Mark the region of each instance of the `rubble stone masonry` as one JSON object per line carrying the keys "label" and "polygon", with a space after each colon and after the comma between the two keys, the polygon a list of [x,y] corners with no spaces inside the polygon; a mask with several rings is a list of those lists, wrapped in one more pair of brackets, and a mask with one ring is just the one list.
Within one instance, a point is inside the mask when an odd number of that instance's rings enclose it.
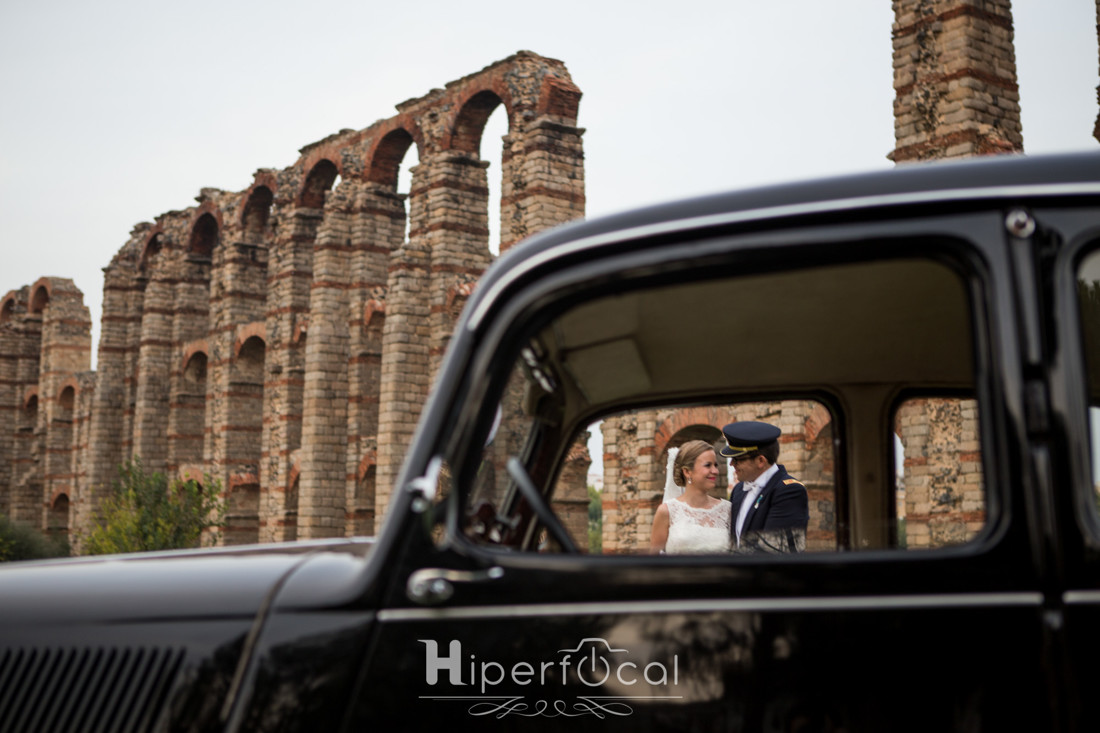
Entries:
{"label": "rubble stone masonry", "polygon": [[[371,533],[386,510],[396,475],[459,312],[489,263],[488,164],[479,158],[483,144],[502,144],[500,250],[535,232],[585,215],[582,130],[576,126],[580,93],[561,62],[524,51],[398,106],[398,114],[359,130],[343,130],[301,149],[297,162],[284,169],[260,169],[246,191],[201,190],[194,205],[137,225],[106,268],[97,372],[90,372],[91,322],[81,294],[68,279],[50,278],[8,293],[0,303],[0,428],[0,512],[29,525],[79,537],[115,479],[118,464],[139,455],[146,467],[176,477],[221,481],[227,521],[220,538],[225,545]],[[481,140],[488,117],[501,105],[508,116],[508,133],[501,142]],[[418,157],[408,197],[396,192],[400,165],[413,146]]]}

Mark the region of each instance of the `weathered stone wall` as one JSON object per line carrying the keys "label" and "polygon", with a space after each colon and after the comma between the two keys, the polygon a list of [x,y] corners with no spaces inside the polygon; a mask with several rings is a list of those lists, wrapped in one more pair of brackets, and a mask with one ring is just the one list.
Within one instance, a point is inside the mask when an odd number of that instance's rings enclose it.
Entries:
{"label": "weathered stone wall", "polygon": [[7,293],[0,302],[0,407],[7,415],[0,428],[0,510],[16,521],[63,534],[70,528],[70,509],[78,491],[78,481],[83,472],[81,451],[87,440],[88,396],[95,390],[87,373],[90,363],[91,341],[91,319],[82,295],[70,279],[41,277],[34,285]]}
{"label": "weathered stone wall", "polygon": [[[398,469],[459,312],[492,258],[488,238],[488,164],[480,159],[483,126],[500,105],[509,117],[500,174],[502,251],[524,236],[584,215],[583,131],[576,126],[580,93],[561,62],[524,51],[397,107],[398,115],[360,130],[344,130],[301,149],[299,160],[285,169],[260,169],[244,192],[202,189],[194,205],[137,225],[106,269],[98,371],[89,374],[90,321],[72,282],[50,278],[5,296],[0,313],[0,408],[10,416],[0,428],[0,510],[20,521],[59,532],[86,527],[124,459],[139,455],[147,468],[178,477],[220,481],[228,519],[220,540],[228,544],[372,533],[386,509]],[[419,158],[408,198],[396,192],[399,167],[413,145]],[[571,500],[583,502],[583,480]]]}
{"label": "weathered stone wall", "polygon": [[890,157],[896,162],[1023,151],[1023,144],[1014,53],[1010,0],[894,0],[893,50],[895,100],[894,105],[896,146]]}

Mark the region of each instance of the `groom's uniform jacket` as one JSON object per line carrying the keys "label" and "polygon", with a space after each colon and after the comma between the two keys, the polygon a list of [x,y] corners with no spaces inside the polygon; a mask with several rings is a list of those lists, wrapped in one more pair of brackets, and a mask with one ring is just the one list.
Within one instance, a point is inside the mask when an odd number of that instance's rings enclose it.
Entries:
{"label": "groom's uniform jacket", "polygon": [[[742,537],[751,532],[786,530],[800,530],[804,533],[807,527],[809,519],[807,492],[802,483],[790,476],[782,465],[777,464],[778,470],[770,479],[754,500],[748,511],[742,530]],[[746,498],[748,492],[743,491],[743,482],[738,482],[731,491],[730,499],[732,506],[731,536],[736,537],[736,521],[740,511],[742,501]],[[791,545],[792,552],[795,540],[792,535],[785,540]]]}

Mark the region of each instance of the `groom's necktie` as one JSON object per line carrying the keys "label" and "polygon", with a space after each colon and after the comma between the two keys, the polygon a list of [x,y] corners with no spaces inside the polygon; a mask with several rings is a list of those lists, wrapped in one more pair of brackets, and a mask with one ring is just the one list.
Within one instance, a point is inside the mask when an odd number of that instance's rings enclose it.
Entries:
{"label": "groom's necktie", "polygon": [[738,514],[736,526],[736,535],[739,544],[744,523],[750,508],[762,488],[753,482],[745,481],[742,488],[745,493]]}

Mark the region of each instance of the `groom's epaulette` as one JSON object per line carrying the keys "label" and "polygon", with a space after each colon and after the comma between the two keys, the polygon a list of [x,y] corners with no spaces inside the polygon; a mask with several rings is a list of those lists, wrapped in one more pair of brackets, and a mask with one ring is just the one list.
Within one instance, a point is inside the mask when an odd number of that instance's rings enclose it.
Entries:
{"label": "groom's epaulette", "polygon": [[796,484],[802,486],[803,484],[799,481],[795,479],[791,478],[789,478],[789,479],[782,480],[785,485]]}

